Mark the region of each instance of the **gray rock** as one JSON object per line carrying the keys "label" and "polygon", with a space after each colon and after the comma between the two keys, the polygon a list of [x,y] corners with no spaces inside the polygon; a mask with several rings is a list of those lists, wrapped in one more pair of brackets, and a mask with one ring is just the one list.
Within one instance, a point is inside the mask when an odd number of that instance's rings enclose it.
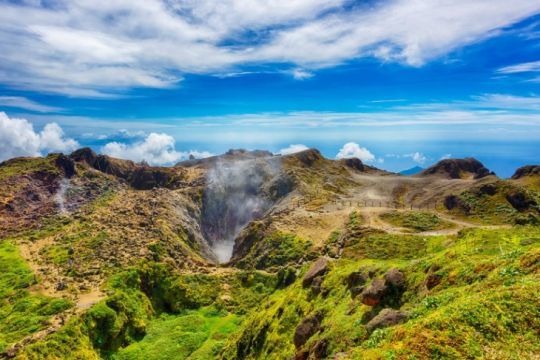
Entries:
{"label": "gray rock", "polygon": [[405,322],[408,316],[407,313],[399,310],[395,310],[390,308],[384,308],[379,314],[369,321],[366,325],[366,329],[370,332],[374,331],[376,329],[382,328],[394,325]]}
{"label": "gray rock", "polygon": [[315,261],[307,272],[304,276],[302,284],[304,288],[310,286],[313,281],[317,276],[321,276],[325,274],[328,270],[328,259],[323,257]]}

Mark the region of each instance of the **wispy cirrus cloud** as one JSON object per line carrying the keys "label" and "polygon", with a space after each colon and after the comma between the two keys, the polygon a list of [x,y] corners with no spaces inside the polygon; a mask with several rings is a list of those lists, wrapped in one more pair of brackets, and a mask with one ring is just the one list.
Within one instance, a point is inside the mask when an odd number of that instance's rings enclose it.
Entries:
{"label": "wispy cirrus cloud", "polygon": [[59,0],[52,3],[38,2],[31,4],[0,3],[0,83],[13,88],[43,91],[82,97],[114,97],[126,89],[141,87],[165,88],[177,85],[186,74],[243,74],[245,65],[274,67],[270,71],[291,73],[296,79],[307,79],[318,69],[365,57],[373,57],[385,62],[397,62],[412,66],[420,66],[453,50],[498,35],[507,27],[540,12],[540,3],[528,0],[483,0],[473,1],[400,0],[355,4],[348,0],[278,0],[270,2],[259,0],[202,0],[134,1],[122,0],[93,2],[85,0]]}
{"label": "wispy cirrus cloud", "polygon": [[529,62],[517,64],[509,66],[503,67],[497,70],[498,73],[503,74],[511,74],[529,72],[540,72],[540,61],[536,61],[532,62]]}
{"label": "wispy cirrus cloud", "polygon": [[61,112],[65,110],[61,108],[45,105],[31,100],[27,98],[18,96],[0,96],[0,107],[9,107],[21,109],[43,113]]}

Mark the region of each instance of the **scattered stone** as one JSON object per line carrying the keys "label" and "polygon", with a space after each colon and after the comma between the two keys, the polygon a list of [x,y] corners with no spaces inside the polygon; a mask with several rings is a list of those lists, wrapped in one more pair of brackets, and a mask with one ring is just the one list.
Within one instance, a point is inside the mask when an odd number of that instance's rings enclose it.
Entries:
{"label": "scattered stone", "polygon": [[407,313],[399,310],[395,310],[390,308],[384,308],[379,314],[369,321],[366,325],[366,329],[370,332],[374,331],[376,329],[382,328],[394,325],[405,322],[408,316]]}
{"label": "scattered stone", "polygon": [[321,291],[321,286],[324,280],[322,276],[318,276],[314,278],[311,285],[311,289],[314,294],[319,294]]}
{"label": "scattered stone", "polygon": [[430,290],[436,286],[439,285],[442,279],[442,276],[438,274],[432,273],[427,276],[425,281],[425,285],[428,290]]}
{"label": "scattered stone", "polygon": [[57,291],[62,291],[66,289],[67,289],[67,284],[65,282],[61,281],[57,283],[56,288]]}
{"label": "scattered stone", "polygon": [[313,281],[317,276],[321,276],[325,274],[328,270],[328,259],[323,257],[315,261],[307,272],[304,276],[303,281],[302,283],[304,288],[310,286]]}

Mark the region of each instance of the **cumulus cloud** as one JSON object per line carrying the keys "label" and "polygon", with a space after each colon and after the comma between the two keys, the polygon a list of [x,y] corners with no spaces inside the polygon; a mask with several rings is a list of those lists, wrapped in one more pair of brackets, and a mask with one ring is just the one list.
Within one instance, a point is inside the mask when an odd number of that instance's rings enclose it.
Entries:
{"label": "cumulus cloud", "polygon": [[287,147],[280,150],[279,151],[278,153],[281,155],[287,155],[310,149],[306,145],[302,144],[292,144]]}
{"label": "cumulus cloud", "polygon": [[212,156],[212,153],[205,151],[192,151],[186,152],[176,151],[175,146],[175,141],[173,137],[164,133],[150,133],[144,140],[130,144],[113,141],[108,143],[102,147],[101,152],[108,155],[119,158],[132,160],[138,162],[145,161],[152,165],[166,165],[174,163],[187,158],[191,155],[196,158],[200,158]]}
{"label": "cumulus cloud", "polygon": [[375,155],[370,152],[367,148],[363,147],[361,148],[359,144],[352,142],[347,143],[341,148],[336,156],[336,159],[353,158],[357,158],[364,162],[371,162],[375,160]]}
{"label": "cumulus cloud", "polygon": [[0,112],[0,161],[19,156],[40,156],[44,152],[69,152],[77,148],[79,145],[75,140],[65,137],[64,132],[58,124],[54,123],[50,123],[45,126],[41,132],[35,132],[32,124],[25,119],[13,118],[8,117],[4,112]]}
{"label": "cumulus cloud", "polygon": [[440,160],[450,159],[452,156],[453,155],[449,153],[447,154],[443,154],[445,155],[441,156]]}
{"label": "cumulus cloud", "polygon": [[409,154],[413,161],[419,164],[424,164],[427,159],[426,156],[419,152],[414,152],[416,153]]}
{"label": "cumulus cloud", "polygon": [[[268,65],[297,66],[292,75],[300,79],[308,78],[314,70],[342,63],[355,58],[368,57],[420,66],[457,48],[498,35],[506,28],[540,12],[540,2],[527,0],[452,0],[399,0],[370,2],[353,6],[349,0],[222,0],[117,1],[96,3],[84,0],[56,0],[53,6],[45,2],[25,3],[0,2],[0,83],[11,86],[88,97],[110,97],[127,87],[169,87],[179,82],[186,73],[220,74],[225,73],[242,73],[244,65]],[[516,72],[516,67],[505,72]]]}

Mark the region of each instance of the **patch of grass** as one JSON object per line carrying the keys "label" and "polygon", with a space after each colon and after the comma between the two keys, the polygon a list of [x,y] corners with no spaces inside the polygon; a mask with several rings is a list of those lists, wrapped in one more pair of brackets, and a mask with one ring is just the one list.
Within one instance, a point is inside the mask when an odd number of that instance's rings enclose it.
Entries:
{"label": "patch of grass", "polygon": [[111,358],[121,360],[138,359],[210,359],[215,359],[222,348],[225,341],[230,334],[237,330],[241,317],[233,314],[218,310],[213,307],[206,307],[195,310],[190,310],[180,315],[164,314],[149,322],[146,335],[141,341],[132,344],[122,349]]}
{"label": "patch of grass", "polygon": [[237,266],[241,268],[270,269],[283,266],[292,263],[296,262],[305,256],[309,256],[309,250],[312,246],[311,241],[307,241],[293,234],[280,232],[275,232],[258,242],[242,260],[238,262]]}
{"label": "patch of grass", "polygon": [[345,247],[343,254],[344,257],[351,258],[384,259],[412,259],[424,256],[429,252],[440,250],[445,237],[439,236],[400,235],[383,233],[377,233],[369,234],[369,233],[353,241],[350,246]]}
{"label": "patch of grass", "polygon": [[29,293],[29,287],[37,283],[35,276],[19,254],[16,246],[7,241],[1,241],[0,246],[0,352],[26,337],[46,327],[46,322],[51,316],[59,313],[69,308],[71,304],[65,300],[36,295]]}
{"label": "patch of grass", "polygon": [[435,214],[427,212],[412,211],[402,212],[393,211],[381,215],[381,219],[395,226],[411,229],[419,232],[451,228],[455,225],[441,219]]}
{"label": "patch of grass", "polygon": [[52,154],[45,157],[28,157],[16,158],[0,163],[0,181],[1,181],[13,176],[18,176],[30,173],[43,172],[57,175],[61,172],[55,165],[54,161],[58,158],[59,154]]}

